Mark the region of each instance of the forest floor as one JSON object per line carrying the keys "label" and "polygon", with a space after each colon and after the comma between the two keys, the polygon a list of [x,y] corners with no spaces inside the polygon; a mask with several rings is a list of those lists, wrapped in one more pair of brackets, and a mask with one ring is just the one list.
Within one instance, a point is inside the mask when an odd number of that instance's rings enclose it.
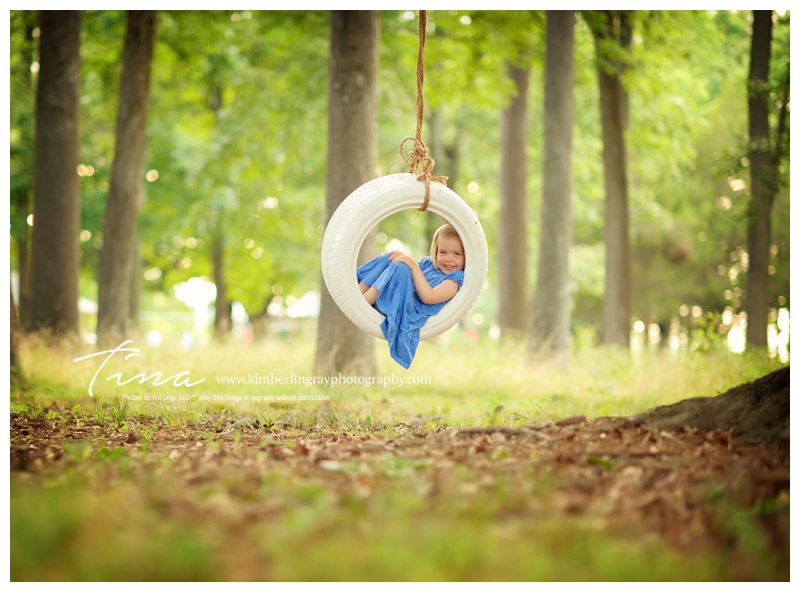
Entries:
{"label": "forest floor", "polygon": [[301,429],[291,425],[232,419],[170,425],[157,417],[89,416],[76,409],[51,406],[36,413],[11,412],[11,580],[226,580],[387,581],[744,580],[789,581],[789,446],[739,444],[726,431],[664,430],[618,418],[577,416],[519,427],[492,426],[455,429],[419,421],[350,430],[323,424]]}

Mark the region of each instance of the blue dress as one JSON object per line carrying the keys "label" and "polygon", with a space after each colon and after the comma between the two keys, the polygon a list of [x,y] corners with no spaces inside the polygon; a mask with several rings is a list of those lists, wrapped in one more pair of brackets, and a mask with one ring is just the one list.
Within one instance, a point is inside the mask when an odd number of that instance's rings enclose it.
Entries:
{"label": "blue dress", "polygon": [[[389,261],[390,253],[386,253],[357,268],[357,278],[358,282],[377,289],[379,294],[374,307],[386,317],[380,327],[389,344],[391,357],[399,364],[408,369],[415,355],[419,342],[420,329],[424,326],[428,318],[438,313],[446,305],[447,301],[435,304],[425,304],[420,300],[415,288],[410,268],[405,263]],[[428,256],[418,263],[429,285],[434,288],[447,279],[455,281],[460,289],[464,278],[463,270],[446,274],[436,269]]]}

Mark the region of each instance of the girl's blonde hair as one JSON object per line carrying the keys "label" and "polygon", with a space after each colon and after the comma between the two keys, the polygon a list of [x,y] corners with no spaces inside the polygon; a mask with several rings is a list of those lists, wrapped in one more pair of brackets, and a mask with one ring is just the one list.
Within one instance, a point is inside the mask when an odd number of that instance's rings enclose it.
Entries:
{"label": "girl's blonde hair", "polygon": [[430,251],[430,258],[432,263],[437,270],[436,261],[436,257],[438,249],[439,240],[441,237],[457,239],[463,244],[459,234],[451,224],[447,223],[438,228],[434,233],[431,244]]}

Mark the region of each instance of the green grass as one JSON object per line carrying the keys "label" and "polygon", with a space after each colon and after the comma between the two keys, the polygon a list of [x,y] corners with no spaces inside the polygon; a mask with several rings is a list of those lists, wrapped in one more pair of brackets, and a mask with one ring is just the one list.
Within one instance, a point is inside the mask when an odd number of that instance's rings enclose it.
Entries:
{"label": "green grass", "polygon": [[[95,415],[114,421],[127,414],[163,417],[167,422],[181,425],[190,420],[222,415],[255,418],[301,426],[321,422],[348,429],[423,420],[441,426],[512,425],[539,423],[572,415],[601,416],[627,416],[649,408],[697,396],[712,396],[777,369],[777,363],[758,355],[743,356],[722,351],[699,355],[643,352],[634,356],[612,350],[590,349],[575,353],[568,367],[529,360],[521,346],[490,343],[475,344],[459,336],[446,334],[444,339],[423,343],[409,372],[395,364],[388,355],[385,342],[376,341],[378,377],[390,384],[309,386],[303,380],[312,376],[314,344],[308,340],[254,345],[235,344],[185,351],[134,344],[140,355],[125,361],[122,353],[116,354],[96,377],[91,398],[87,390],[104,357],[75,363],[73,359],[96,351],[86,345],[75,349],[53,349],[35,341],[24,343],[24,369],[33,387],[28,393],[17,395],[16,403],[35,409],[53,404],[94,410]],[[188,372],[187,381],[204,381],[192,387],[174,385],[174,380],[155,387],[152,379],[119,386],[113,374],[122,373],[122,381],[161,372],[162,379]],[[250,377],[282,379],[286,384],[220,384],[222,377]]]}
{"label": "green grass", "polygon": [[[721,508],[735,520],[726,526],[732,546],[686,554],[657,538],[606,530],[550,510],[558,480],[545,474],[495,475],[485,484],[476,469],[458,464],[442,473],[430,458],[410,459],[388,453],[373,461],[323,461],[310,473],[305,465],[270,461],[269,450],[292,447],[293,440],[313,434],[390,441],[409,427],[432,433],[442,427],[541,424],[573,415],[624,416],[694,396],[711,396],[765,374],[776,367],[769,359],[719,352],[697,355],[646,352],[632,357],[611,350],[576,351],[568,367],[530,361],[521,346],[470,342],[453,333],[435,342],[423,343],[410,372],[393,364],[382,342],[376,342],[379,376],[423,379],[428,384],[324,386],[218,383],[217,376],[311,376],[314,346],[310,341],[276,342],[258,346],[237,344],[185,351],[141,347],[140,357],[113,360],[97,378],[94,398],[86,391],[99,363],[71,361],[94,350],[84,346],[49,346],[32,338],[23,341],[23,366],[31,387],[11,393],[11,413],[45,420],[62,459],[37,471],[11,472],[11,580],[117,581],[121,580],[440,581],[476,580],[586,581],[771,579],[783,573],[769,560],[769,550],[747,510]],[[160,371],[167,377],[185,371],[204,382],[193,387],[153,386],[151,382],[121,386],[105,378],[119,371],[126,377]],[[153,452],[153,434],[166,429],[183,436]],[[241,426],[256,423],[269,429],[254,446]],[[195,450],[197,456],[176,460],[169,452]],[[596,470],[616,470],[608,460],[596,459]],[[86,430],[85,440],[69,436],[74,429]],[[505,457],[499,452],[490,459],[501,464]],[[755,557],[742,563],[742,549]],[[129,435],[132,445],[119,446]]]}
{"label": "green grass", "polygon": [[[127,480],[108,488],[96,488],[67,477],[66,482],[45,489],[13,481],[11,566],[13,580],[214,580],[218,578],[293,581],[411,581],[504,581],[712,580],[729,578],[722,556],[685,557],[656,540],[646,543],[587,530],[577,522],[511,520],[489,496],[478,496],[456,505],[442,504],[430,507],[422,496],[410,494],[398,483],[395,490],[375,500],[341,499],[325,489],[275,488],[262,497],[292,497],[295,501],[276,517],[267,517],[261,523],[226,522],[213,509],[216,504],[210,502],[201,521],[191,520],[191,507],[177,508],[167,493]],[[238,500],[229,510],[247,510],[247,505],[260,502]]]}

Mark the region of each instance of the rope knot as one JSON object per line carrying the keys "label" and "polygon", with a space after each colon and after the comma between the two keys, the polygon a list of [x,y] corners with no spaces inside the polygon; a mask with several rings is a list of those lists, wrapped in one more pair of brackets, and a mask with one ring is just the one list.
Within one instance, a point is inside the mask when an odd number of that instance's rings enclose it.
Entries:
{"label": "rope knot", "polygon": [[[422,206],[418,210],[424,212],[427,210],[430,198],[430,182],[437,182],[447,186],[448,176],[435,175],[431,174],[435,165],[435,160],[429,156],[427,147],[421,138],[414,138],[408,137],[401,142],[400,151],[403,158],[408,165],[411,173],[416,175],[417,180],[425,183],[425,194]],[[415,142],[407,154],[404,148],[407,141]]]}
{"label": "rope knot", "polygon": [[[425,194],[423,204],[418,210],[424,212],[428,209],[430,194],[430,182],[437,182],[447,185],[447,177],[431,175],[435,162],[428,154],[428,150],[422,138],[422,130],[424,111],[423,87],[424,83],[424,51],[426,32],[426,11],[419,10],[419,47],[417,65],[417,103],[416,138],[406,138],[401,142],[400,151],[403,158],[410,167],[410,172],[416,175],[417,180],[425,183]],[[407,155],[404,149],[404,144],[409,140],[415,142]]]}

